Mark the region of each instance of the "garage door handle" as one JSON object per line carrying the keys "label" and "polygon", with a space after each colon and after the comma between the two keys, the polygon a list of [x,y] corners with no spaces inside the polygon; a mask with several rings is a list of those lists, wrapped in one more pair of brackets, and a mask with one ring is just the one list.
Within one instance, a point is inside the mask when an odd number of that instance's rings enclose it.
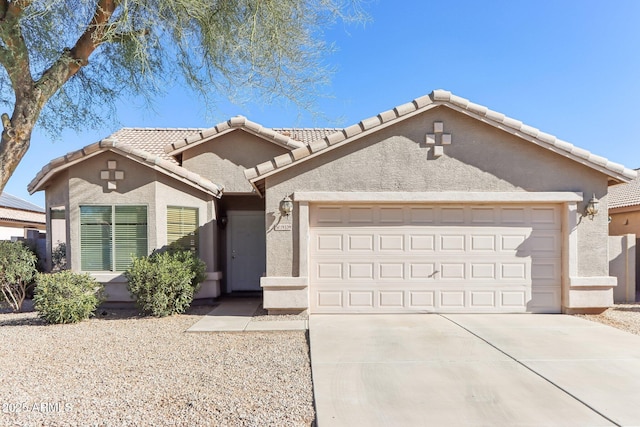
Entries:
{"label": "garage door handle", "polygon": [[438,275],[439,271],[437,270],[433,272],[429,277],[430,278],[434,278],[437,273]]}

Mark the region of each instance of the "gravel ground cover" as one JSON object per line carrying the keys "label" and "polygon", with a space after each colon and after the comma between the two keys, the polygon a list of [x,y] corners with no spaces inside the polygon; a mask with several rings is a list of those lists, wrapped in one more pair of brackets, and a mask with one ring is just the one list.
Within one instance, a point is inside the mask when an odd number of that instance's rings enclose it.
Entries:
{"label": "gravel ground cover", "polygon": [[[183,332],[214,307],[205,305],[192,307],[187,314],[163,318],[139,317],[135,310],[119,309],[100,310],[97,317],[75,325],[46,325],[35,312],[17,313],[0,312],[0,425],[29,426],[130,426],[146,425],[163,426],[312,426],[315,417],[307,336],[303,331],[226,333],[187,333]],[[577,315],[586,319],[599,322],[640,335],[640,303],[617,305],[598,315]],[[269,316],[260,306],[252,321],[300,319],[308,316]]]}
{"label": "gravel ground cover", "polygon": [[33,313],[0,313],[0,425],[33,426],[213,426],[310,426],[315,418],[307,337],[305,331],[224,333],[187,333],[183,332],[211,310],[212,306],[195,306],[187,314],[161,318],[138,317],[135,310],[101,310],[95,318],[74,325],[46,325]]}
{"label": "gravel ground cover", "polygon": [[617,304],[600,314],[594,315],[577,315],[578,317],[582,317],[589,320],[598,322],[639,335],[640,335],[640,303],[633,304]]}

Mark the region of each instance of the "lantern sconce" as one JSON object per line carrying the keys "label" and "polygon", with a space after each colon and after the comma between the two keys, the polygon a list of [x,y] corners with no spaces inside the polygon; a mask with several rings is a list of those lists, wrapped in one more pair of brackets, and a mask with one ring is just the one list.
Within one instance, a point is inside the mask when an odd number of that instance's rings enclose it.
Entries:
{"label": "lantern sconce", "polygon": [[280,201],[279,208],[280,212],[282,216],[287,217],[290,215],[293,210],[293,202],[291,198],[287,195]]}
{"label": "lantern sconce", "polygon": [[599,201],[596,197],[594,193],[593,196],[588,202],[585,208],[585,216],[589,216],[590,219],[593,220],[593,217],[598,214],[599,210]]}

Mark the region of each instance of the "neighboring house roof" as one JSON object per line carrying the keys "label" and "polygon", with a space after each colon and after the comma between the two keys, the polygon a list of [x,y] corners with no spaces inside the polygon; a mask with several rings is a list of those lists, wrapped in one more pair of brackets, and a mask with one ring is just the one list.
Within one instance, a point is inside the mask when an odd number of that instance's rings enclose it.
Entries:
{"label": "neighboring house roof", "polygon": [[236,116],[211,128],[207,129],[186,137],[179,141],[165,145],[165,153],[174,156],[188,149],[238,129],[250,133],[282,147],[286,148],[290,150],[303,147],[312,141],[323,137],[330,133],[334,133],[337,129],[291,129],[284,128],[280,129],[273,129],[264,127],[257,123],[253,122],[242,116]]}
{"label": "neighboring house roof", "polygon": [[263,180],[267,177],[367,135],[433,108],[441,106],[447,107],[507,132],[606,174],[615,182],[627,182],[638,176],[635,171],[584,150],[516,120],[460,97],[444,90],[435,90],[430,94],[376,115],[351,126],[312,142],[307,146],[302,147],[246,170],[245,175],[260,193],[263,189]]}
{"label": "neighboring house roof", "polygon": [[13,222],[32,224],[37,224],[41,225],[46,223],[45,213],[44,209],[34,204],[9,194],[7,192],[0,194],[0,221]]}
{"label": "neighboring house roof", "polygon": [[45,213],[44,209],[34,204],[22,199],[4,192],[0,194],[0,207],[6,208],[17,209],[25,211],[29,211],[41,213]]}
{"label": "neighboring house roof", "polygon": [[44,212],[22,211],[24,210],[11,209],[3,207],[0,207],[0,221],[17,222],[23,223],[40,224],[46,224],[46,218]]}
{"label": "neighboring house roof", "polygon": [[[628,183],[611,186],[608,193],[608,205],[609,209],[621,208],[631,206],[640,205],[640,177],[639,177]],[[637,172],[640,169],[636,169]]]}
{"label": "neighboring house roof", "polygon": [[223,187],[215,184],[207,179],[180,166],[162,157],[120,142],[111,138],[107,138],[53,160],[44,166],[28,186],[29,193],[33,193],[42,189],[48,180],[61,171],[75,164],[106,151],[111,151],[117,153],[161,172],[217,197],[222,195]]}

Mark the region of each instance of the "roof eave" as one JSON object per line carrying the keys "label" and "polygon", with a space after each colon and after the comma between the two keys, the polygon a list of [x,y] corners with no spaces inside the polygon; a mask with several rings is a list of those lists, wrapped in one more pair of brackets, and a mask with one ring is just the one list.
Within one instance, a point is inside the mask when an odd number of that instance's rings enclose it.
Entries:
{"label": "roof eave", "polygon": [[[136,155],[133,150],[129,151],[120,149],[117,145],[110,145],[91,152],[87,154],[83,154],[85,149],[75,151],[62,158],[54,159],[59,164],[51,168],[40,177],[37,176],[28,186],[29,193],[32,194],[45,188],[45,184],[57,174],[63,170],[97,155],[105,152],[110,151],[144,166],[149,167],[199,190],[218,198],[222,197],[223,187],[212,182],[210,183],[217,188],[214,189],[208,188],[192,180],[158,164],[160,161],[169,162],[158,158],[153,162],[143,160],[143,157]],[[72,160],[64,162],[58,159],[71,158]],[[48,164],[43,170],[49,166]],[[175,167],[181,167],[176,165]]]}
{"label": "roof eave", "polygon": [[285,154],[246,170],[245,175],[252,184],[333,149],[349,143],[436,107],[443,106],[492,126],[598,171],[608,176],[611,183],[628,182],[636,178],[637,172],[589,152],[509,117],[480,105],[474,103],[443,90],[435,90],[430,94],[371,117],[342,130],[342,136],[339,132],[314,142],[307,147]]}
{"label": "roof eave", "polygon": [[212,128],[200,132],[200,139],[189,141],[188,138],[180,142],[180,146],[176,148],[176,143],[168,144],[165,148],[165,153],[174,157],[186,151],[199,145],[213,140],[234,131],[241,130],[260,138],[266,141],[290,150],[304,146],[302,142],[297,141],[280,134],[270,129],[258,124],[245,119],[236,121],[232,117],[229,121],[221,123]]}

